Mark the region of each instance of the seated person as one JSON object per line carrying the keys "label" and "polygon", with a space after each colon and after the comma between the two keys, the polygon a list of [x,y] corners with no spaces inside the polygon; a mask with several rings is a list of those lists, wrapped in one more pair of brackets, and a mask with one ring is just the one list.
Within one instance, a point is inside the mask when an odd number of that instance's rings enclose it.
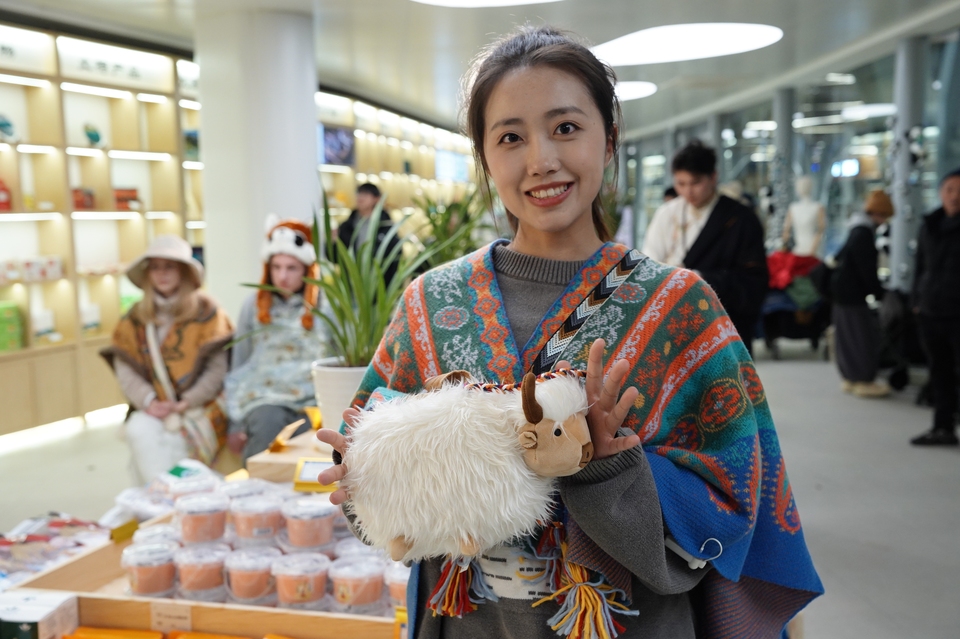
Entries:
{"label": "seated person", "polygon": [[297,433],[304,432],[310,426],[302,407],[315,404],[311,375],[311,362],[327,355],[327,330],[322,320],[311,313],[318,303],[319,294],[316,286],[304,282],[305,277],[317,279],[318,269],[311,228],[298,220],[279,221],[272,215],[267,222],[269,230],[262,254],[264,261],[263,284],[277,287],[277,291],[259,290],[245,300],[239,316],[237,334],[240,339],[234,346],[231,369],[225,382],[228,413],[231,423],[228,446],[246,462],[249,457],[266,449],[283,427],[299,419],[307,420]]}

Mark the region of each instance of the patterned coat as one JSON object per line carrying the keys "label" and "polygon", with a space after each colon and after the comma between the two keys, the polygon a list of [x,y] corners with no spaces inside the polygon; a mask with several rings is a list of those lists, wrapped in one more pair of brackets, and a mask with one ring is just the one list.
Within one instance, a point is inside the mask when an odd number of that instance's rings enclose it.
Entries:
{"label": "patterned coat", "polygon": [[[673,537],[690,555],[710,561],[714,568],[700,584],[704,596],[698,618],[706,637],[774,637],[792,616],[823,590],[808,553],[764,391],[748,353],[713,290],[692,271],[666,267],[646,257],[566,346],[561,357],[584,369],[590,344],[599,337],[606,341],[605,364],[625,357],[632,365],[627,382],[641,391],[623,425],[639,434],[656,482],[664,520]],[[410,284],[359,389],[355,403],[363,405],[378,386],[408,393],[419,391],[427,378],[461,368],[480,378],[507,383],[518,383],[552,335],[626,253],[627,247],[607,242],[583,266],[522,348],[514,342],[493,268],[491,246],[426,273]],[[623,568],[581,533],[576,536],[576,522],[570,521],[571,560],[598,572],[615,585],[623,587]],[[410,612],[424,609],[421,601]]]}

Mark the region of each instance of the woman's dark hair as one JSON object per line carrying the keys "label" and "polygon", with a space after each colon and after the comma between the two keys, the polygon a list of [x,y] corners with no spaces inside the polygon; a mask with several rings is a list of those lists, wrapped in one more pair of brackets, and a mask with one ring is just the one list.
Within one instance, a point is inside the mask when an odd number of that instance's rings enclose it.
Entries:
{"label": "woman's dark hair", "polygon": [[[527,25],[489,46],[475,61],[464,90],[465,126],[467,134],[473,142],[476,164],[481,172],[481,189],[491,204],[488,168],[483,149],[485,129],[485,110],[491,94],[501,79],[511,71],[544,65],[566,72],[582,81],[603,118],[606,136],[613,141],[614,153],[614,184],[602,187],[592,204],[592,221],[601,241],[609,241],[612,236],[605,222],[605,213],[601,198],[604,188],[616,188],[619,136],[622,119],[620,105],[615,93],[616,76],[611,68],[598,60],[590,50],[563,32],[550,26],[535,27]],[[508,217],[513,231],[517,230],[517,218],[508,212]]]}
{"label": "woman's dark hair", "polygon": [[716,172],[717,155],[713,148],[704,145],[699,139],[694,139],[676,153],[672,159],[671,168],[672,174],[682,170],[694,175],[709,176]]}

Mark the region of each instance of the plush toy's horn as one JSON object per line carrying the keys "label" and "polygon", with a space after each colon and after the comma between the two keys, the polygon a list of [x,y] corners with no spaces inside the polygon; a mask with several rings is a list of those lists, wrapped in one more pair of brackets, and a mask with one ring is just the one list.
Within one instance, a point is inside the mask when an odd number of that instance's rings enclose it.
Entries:
{"label": "plush toy's horn", "polygon": [[535,396],[536,377],[532,372],[528,372],[523,379],[521,387],[522,405],[525,417],[528,422],[532,424],[537,424],[543,420],[543,409],[538,403]]}

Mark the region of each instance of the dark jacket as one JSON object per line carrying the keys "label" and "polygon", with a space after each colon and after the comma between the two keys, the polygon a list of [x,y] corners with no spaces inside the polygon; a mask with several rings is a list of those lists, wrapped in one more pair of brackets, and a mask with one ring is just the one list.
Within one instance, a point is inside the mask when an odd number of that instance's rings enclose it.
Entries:
{"label": "dark jacket", "polygon": [[833,274],[831,290],[834,303],[846,306],[866,306],[866,296],[873,295],[879,302],[885,291],[880,282],[877,273],[878,265],[878,251],[876,247],[876,230],[872,225],[859,225],[852,228],[844,245],[837,255],[838,264]]}
{"label": "dark jacket", "polygon": [[[347,246],[357,250],[366,239],[367,235],[358,233],[361,218],[358,210],[353,210],[348,219],[339,226],[337,232],[339,239]],[[393,226],[393,222],[386,210],[381,210],[380,217],[380,224],[374,242],[374,251],[378,250]],[[396,275],[398,267],[398,259],[389,264],[385,272],[385,284],[389,284]],[[387,247],[384,252],[385,257],[391,253],[400,241],[396,233],[390,239]]]}
{"label": "dark jacket", "polygon": [[921,314],[934,317],[960,317],[960,215],[951,218],[946,216],[945,209],[941,208],[927,215],[921,226],[916,257],[916,269],[912,297],[913,308],[919,308]]}
{"label": "dark jacket", "polygon": [[705,225],[683,260],[686,268],[698,271],[714,290],[747,346],[753,338],[768,284],[768,274],[764,243],[764,232],[758,217],[750,209],[730,198],[721,196]]}

